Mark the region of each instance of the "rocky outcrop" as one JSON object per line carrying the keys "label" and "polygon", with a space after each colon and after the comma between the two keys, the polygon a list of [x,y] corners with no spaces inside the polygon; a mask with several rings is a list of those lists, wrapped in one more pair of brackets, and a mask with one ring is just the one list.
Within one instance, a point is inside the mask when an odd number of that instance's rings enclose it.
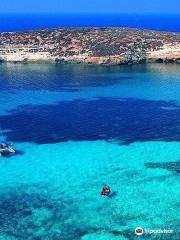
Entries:
{"label": "rocky outcrop", "polygon": [[148,62],[175,62],[180,63],[180,44],[168,45],[165,44],[161,49],[147,53],[147,55],[146,57]]}
{"label": "rocky outcrop", "polygon": [[0,61],[11,62],[38,62],[36,61],[45,62],[45,61],[52,62],[67,62],[93,64],[117,64],[147,62],[180,62],[180,34],[174,33],[161,32],[123,28],[77,28],[75,29],[71,28],[69,29],[56,29],[24,32],[8,33],[0,33]]}
{"label": "rocky outcrop", "polygon": [[145,163],[145,167],[148,168],[158,168],[167,170],[172,171],[176,171],[174,172],[180,173],[180,161],[176,161],[178,162],[149,162]]}

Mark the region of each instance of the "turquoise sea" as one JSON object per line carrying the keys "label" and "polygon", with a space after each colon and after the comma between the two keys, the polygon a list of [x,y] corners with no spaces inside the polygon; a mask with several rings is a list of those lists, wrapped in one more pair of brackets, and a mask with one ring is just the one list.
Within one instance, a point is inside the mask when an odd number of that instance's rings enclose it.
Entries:
{"label": "turquoise sea", "polygon": [[[155,239],[176,240],[180,239],[180,189],[179,184],[180,162],[180,65],[172,64],[157,64],[113,66],[91,66],[67,64],[63,65],[49,64],[0,64],[0,123],[2,131],[1,140],[12,142],[17,150],[17,154],[12,157],[0,157],[0,240],[116,240]],[[136,236],[134,232],[136,227],[152,229],[168,229],[173,230],[173,234],[145,234],[140,237]],[[99,194],[104,184],[111,186],[111,195],[105,198]]]}

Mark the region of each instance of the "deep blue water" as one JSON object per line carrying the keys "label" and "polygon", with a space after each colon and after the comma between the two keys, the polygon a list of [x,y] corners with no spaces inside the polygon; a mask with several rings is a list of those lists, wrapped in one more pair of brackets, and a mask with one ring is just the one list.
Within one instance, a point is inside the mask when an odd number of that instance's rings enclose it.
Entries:
{"label": "deep blue water", "polygon": [[[95,141],[100,140],[111,141],[115,139],[120,141],[123,144],[128,144],[136,142],[157,141],[180,141],[180,112],[179,105],[173,102],[146,100],[142,100],[135,98],[130,99],[126,98],[110,98],[101,97],[93,101],[83,100],[63,101],[53,105],[49,104],[45,104],[35,106],[27,105],[21,107],[10,113],[12,114],[0,118],[0,123],[11,131],[7,133],[7,140],[11,142],[31,142],[43,144],[72,141]],[[29,131],[30,125],[31,127],[31,131]]]}
{"label": "deep blue water", "polygon": [[176,15],[166,14],[167,15],[149,14],[144,15],[142,14],[72,14],[33,14],[35,15],[27,14],[0,14],[0,32],[7,31],[17,31],[28,30],[49,28],[68,27],[122,27],[120,26],[129,27],[147,29],[152,29],[156,30],[167,31],[180,32],[180,15]]}
{"label": "deep blue water", "polygon": [[[12,142],[18,151],[16,155],[9,157],[0,157],[0,239],[5,240],[50,240],[95,240],[138,239],[134,233],[134,229],[138,226],[153,229],[172,229],[174,234],[158,235],[158,239],[168,240],[179,239],[180,219],[179,203],[180,141],[180,64],[157,64],[113,66],[96,66],[63,64],[0,64],[0,123],[2,132],[0,139]],[[100,192],[104,184],[110,185],[112,192],[111,198],[101,197]],[[157,240],[157,234],[144,235],[142,239]]]}
{"label": "deep blue water", "polygon": [[[73,99],[70,101],[62,100],[53,105],[45,102],[39,105],[33,105],[29,104],[23,105],[12,111],[8,115],[0,116],[0,121],[3,126],[9,130],[6,135],[8,141],[31,142],[43,144],[72,141],[92,141],[101,140],[110,141],[115,139],[121,142],[121,144],[129,144],[134,142],[157,141],[180,141],[180,111],[178,102],[170,100],[166,101],[160,98],[159,100],[142,98],[131,96],[121,97],[121,95],[115,98],[111,94],[107,97],[100,94],[96,99],[92,100],[81,98]],[[65,92],[72,94],[80,94],[83,89],[93,87],[95,91],[99,88],[115,87],[124,83],[133,84],[137,83],[136,75],[138,72],[146,74],[146,78],[154,74],[152,69],[145,65],[113,67],[92,67],[73,65],[41,65],[36,70],[36,66],[31,65],[10,65],[12,68],[1,66],[0,89],[5,91],[12,90],[16,91],[23,90],[40,91],[44,90],[54,92],[54,91]],[[172,65],[172,69],[175,69],[175,74],[179,73],[178,65]],[[161,68],[157,69],[153,68],[161,73]],[[165,90],[168,85],[165,81]],[[6,80],[11,78],[11,82]],[[31,125],[31,131],[28,130]],[[170,69],[168,65],[166,69]],[[128,74],[130,70],[131,74]]]}

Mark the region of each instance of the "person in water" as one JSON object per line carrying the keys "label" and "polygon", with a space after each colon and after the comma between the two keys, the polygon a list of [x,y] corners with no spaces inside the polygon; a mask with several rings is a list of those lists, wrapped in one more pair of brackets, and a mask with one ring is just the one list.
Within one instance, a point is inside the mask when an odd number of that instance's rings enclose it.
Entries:
{"label": "person in water", "polygon": [[111,191],[109,186],[105,186],[102,188],[101,195],[105,196],[108,196],[109,195]]}

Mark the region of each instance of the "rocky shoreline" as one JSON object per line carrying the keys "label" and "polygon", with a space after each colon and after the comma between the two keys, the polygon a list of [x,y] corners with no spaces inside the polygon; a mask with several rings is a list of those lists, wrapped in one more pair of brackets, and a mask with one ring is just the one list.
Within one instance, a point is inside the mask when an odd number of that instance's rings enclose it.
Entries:
{"label": "rocky shoreline", "polygon": [[15,63],[20,62],[24,63],[33,62],[69,63],[100,64],[111,65],[150,62],[180,63],[180,34],[178,33],[159,32],[155,31],[124,28],[65,28],[63,29],[57,29],[8,33],[10,32],[0,33],[0,62],[11,62]]}

